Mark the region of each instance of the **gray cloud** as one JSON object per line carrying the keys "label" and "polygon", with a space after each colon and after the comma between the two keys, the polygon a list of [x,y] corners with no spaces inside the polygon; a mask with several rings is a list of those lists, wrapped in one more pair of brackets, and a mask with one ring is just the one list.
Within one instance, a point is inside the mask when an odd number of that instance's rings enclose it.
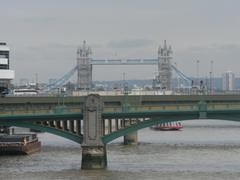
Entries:
{"label": "gray cloud", "polygon": [[116,41],[112,41],[107,44],[107,47],[114,48],[137,48],[146,47],[150,46],[154,44],[154,41],[153,40],[143,39],[134,39],[130,40],[126,40]]}
{"label": "gray cloud", "polygon": [[28,49],[33,50],[47,49],[51,48],[49,49],[70,49],[78,47],[78,45],[76,44],[58,43],[50,43],[46,44],[41,44],[29,46],[28,45]]}
{"label": "gray cloud", "polygon": [[[54,49],[60,49],[58,50],[65,49],[74,49],[78,50],[76,49],[81,46],[83,42],[75,43],[68,43],[60,42],[56,42],[54,43],[39,44],[35,45],[27,46],[27,49],[35,51],[35,50],[40,51],[38,50]],[[87,44],[91,46],[91,48],[95,48],[94,49],[98,48],[102,48],[105,46],[101,44],[93,43],[95,44]]]}
{"label": "gray cloud", "polygon": [[193,46],[188,48],[187,51],[197,52],[200,51],[219,51],[228,50],[226,51],[232,50],[230,51],[239,50],[240,48],[240,44],[230,43],[232,44],[219,44],[215,43],[213,44],[202,46]]}
{"label": "gray cloud", "polygon": [[54,23],[61,22],[59,18],[58,17],[44,16],[29,16],[31,17],[27,17],[21,18],[19,19],[26,23],[35,24],[50,24]]}

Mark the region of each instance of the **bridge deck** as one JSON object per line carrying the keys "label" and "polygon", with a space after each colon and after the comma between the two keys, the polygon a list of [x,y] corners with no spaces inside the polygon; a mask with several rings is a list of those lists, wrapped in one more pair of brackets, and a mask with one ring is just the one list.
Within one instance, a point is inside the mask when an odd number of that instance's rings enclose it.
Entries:
{"label": "bridge deck", "polygon": [[[138,95],[134,96],[126,96],[101,96],[104,105],[102,114],[103,132],[103,142],[106,143],[116,138],[142,128],[148,127],[157,123],[194,119],[226,119],[236,121],[240,121],[240,96],[236,95],[206,95],[204,96],[196,95],[154,96],[149,95],[145,96]],[[72,140],[78,143],[82,143],[83,131],[83,110],[86,97],[78,97],[8,97],[0,98],[0,126],[14,126],[27,127],[55,134]]]}
{"label": "bridge deck", "polygon": [[[170,112],[199,111],[199,102],[205,102],[207,111],[240,110],[240,96],[236,95],[207,95],[203,96],[197,95],[176,95],[166,96],[162,95],[158,96],[138,96],[140,95],[132,96],[122,96],[104,96],[102,97],[104,105],[103,115],[104,113],[107,117],[107,114],[120,113],[141,113],[150,114],[156,112]],[[86,97],[64,97],[64,99],[60,99],[59,97],[5,97],[0,99],[0,117],[8,116],[27,115],[61,114],[69,114],[74,113],[81,114],[83,106]]]}

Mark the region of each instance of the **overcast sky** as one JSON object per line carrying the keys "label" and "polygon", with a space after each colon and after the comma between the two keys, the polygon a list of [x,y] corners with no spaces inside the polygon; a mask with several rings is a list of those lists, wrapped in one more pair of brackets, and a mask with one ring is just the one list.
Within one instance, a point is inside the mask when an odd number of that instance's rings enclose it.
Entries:
{"label": "overcast sky", "polygon": [[[0,29],[0,41],[6,41],[11,49],[11,68],[15,70],[17,83],[22,78],[26,78],[33,79],[37,73],[41,82],[46,81],[50,78],[55,78],[63,75],[74,67],[76,63],[76,51],[78,46],[85,40],[93,48],[93,59],[108,58],[157,58],[157,47],[162,44],[165,39],[172,47],[174,52],[173,57],[173,62],[176,62],[179,69],[189,76],[196,76],[196,61],[199,60],[200,74],[205,77],[209,75],[210,67],[210,60],[214,61],[213,67],[215,76],[220,76],[223,72],[231,70],[240,76],[240,10],[240,0],[234,0],[123,0],[91,0],[87,1],[75,0],[18,0],[4,1],[2,0],[0,8],[0,20],[1,24]],[[94,66],[93,80],[110,80],[121,79],[124,71],[127,79],[145,79],[152,78],[158,67],[150,66],[111,67],[105,66]]]}

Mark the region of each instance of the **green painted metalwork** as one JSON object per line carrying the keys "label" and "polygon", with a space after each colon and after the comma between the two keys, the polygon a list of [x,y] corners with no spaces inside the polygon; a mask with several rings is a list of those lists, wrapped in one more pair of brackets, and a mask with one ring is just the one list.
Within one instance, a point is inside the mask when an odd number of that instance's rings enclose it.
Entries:
{"label": "green painted metalwork", "polygon": [[169,122],[178,121],[193,119],[196,119],[196,115],[187,115],[181,119],[181,117],[172,116],[167,119],[157,118],[140,122],[136,124],[126,127],[117,131],[113,132],[110,134],[103,136],[102,139],[103,143],[108,143],[120,137],[136,131],[140,129],[146,128],[156,124]]}
{"label": "green painted metalwork", "polygon": [[0,124],[3,126],[14,126],[19,127],[30,128],[36,130],[38,130],[42,132],[46,132],[62,137],[73,141],[80,144],[82,143],[83,137],[75,134],[58,129],[50,127],[40,125],[27,122],[18,122],[14,121],[16,122],[1,122]]}
{"label": "green painted metalwork", "polygon": [[[120,137],[136,131],[145,128],[150,127],[156,124],[170,122],[178,121],[195,120],[200,120],[195,116],[197,115],[190,114],[185,116],[174,116],[162,118],[154,118],[150,120],[143,121],[138,123],[124,128],[107,135],[103,136],[102,139],[103,143],[107,143],[106,144]],[[240,122],[240,111],[238,111],[235,115],[231,113],[231,114],[224,112],[220,113],[215,111],[216,112],[210,112],[210,113],[207,118],[211,120],[223,120]]]}
{"label": "green painted metalwork", "polygon": [[8,115],[0,115],[0,122],[3,122],[11,120],[22,121],[28,121],[32,122],[37,121],[54,120],[63,120],[78,119],[82,119],[83,116],[82,113],[70,113],[64,112],[66,113],[55,113],[37,114],[22,114],[16,115],[18,114]]}
{"label": "green painted metalwork", "polygon": [[107,113],[103,113],[102,116],[104,118],[135,118],[152,117],[156,117],[168,115],[174,115],[176,116],[180,114],[199,114],[199,111],[197,110],[157,110],[149,110],[151,111],[134,112],[123,112]]}
{"label": "green painted metalwork", "polygon": [[[111,130],[109,134],[102,137],[103,142],[107,143],[119,137],[143,128],[149,127],[160,122],[165,122],[189,120],[196,119],[214,119],[236,121],[240,121],[240,95],[185,95],[167,96],[163,95],[159,96],[154,95],[136,96],[126,94],[122,96],[100,96],[103,100],[104,106],[102,117],[104,119],[108,119],[143,118],[151,118],[149,120],[138,122],[115,132]],[[82,143],[82,137],[69,131],[42,125],[34,123],[37,122],[67,120],[83,119],[82,109],[85,102],[85,97],[65,97],[60,104],[58,97],[6,97],[4,98],[0,98],[0,125],[26,127],[58,135],[74,141],[78,143]]]}

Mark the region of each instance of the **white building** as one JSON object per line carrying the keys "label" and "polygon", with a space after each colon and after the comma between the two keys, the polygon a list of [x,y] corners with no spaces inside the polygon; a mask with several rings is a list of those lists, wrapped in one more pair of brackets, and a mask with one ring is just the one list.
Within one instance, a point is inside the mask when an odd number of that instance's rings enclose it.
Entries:
{"label": "white building", "polygon": [[0,42],[0,93],[6,93],[8,90],[10,83],[11,80],[14,79],[14,71],[9,69],[10,68],[9,53],[10,50],[9,47],[7,47],[6,43],[2,42]]}
{"label": "white building", "polygon": [[222,75],[222,90],[227,91],[231,91],[235,89],[235,75],[232,71],[228,71]]}

